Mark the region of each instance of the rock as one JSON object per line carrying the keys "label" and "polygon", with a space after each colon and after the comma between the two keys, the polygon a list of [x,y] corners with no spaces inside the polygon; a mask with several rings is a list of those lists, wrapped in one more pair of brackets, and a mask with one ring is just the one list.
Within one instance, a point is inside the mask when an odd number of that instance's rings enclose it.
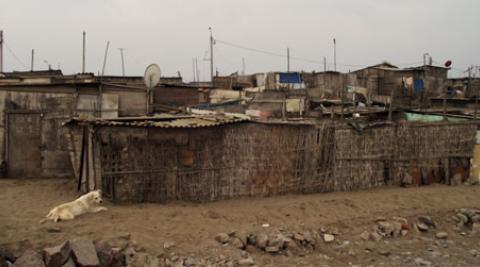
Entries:
{"label": "rock", "polygon": [[425,260],[419,257],[416,257],[414,261],[416,265],[421,266],[432,266],[432,262]]}
{"label": "rock", "polygon": [[13,267],[45,267],[45,263],[44,263],[42,255],[33,250],[29,249],[26,251],[14,262]]}
{"label": "rock", "polygon": [[[63,267],[75,267],[75,264],[72,258],[69,258],[66,263],[63,263],[65,264],[61,266]],[[111,267],[113,267],[112,265]]]}
{"label": "rock", "polygon": [[425,224],[420,222],[416,224],[418,230],[423,232],[427,232],[429,229],[429,227]]}
{"label": "rock", "polygon": [[376,241],[376,242],[381,240],[382,238],[382,236],[376,232],[371,232],[370,234],[370,238],[372,241]]}
{"label": "rock", "polygon": [[409,231],[407,230],[401,230],[400,234],[402,235],[400,236],[406,236],[407,235]]}
{"label": "rock", "polygon": [[108,242],[104,240],[100,240],[100,241],[95,242],[95,248],[97,252],[97,256],[99,260],[100,266],[110,266],[112,263],[114,256],[113,248],[111,246]]}
{"label": "rock", "polygon": [[387,257],[390,256],[391,252],[390,251],[385,249],[381,249],[378,253],[383,256]]}
{"label": "rock", "polygon": [[255,263],[253,259],[252,258],[249,258],[245,259],[241,259],[238,261],[238,265],[241,266],[251,266],[255,265]]}
{"label": "rock", "polygon": [[400,223],[408,225],[408,220],[406,218],[400,217],[393,217],[392,219],[395,221],[400,222]]}
{"label": "rock", "polygon": [[448,233],[444,232],[437,232],[435,236],[436,236],[437,239],[447,239],[448,237]]}
{"label": "rock", "polygon": [[280,235],[277,235],[273,238],[269,240],[268,246],[271,247],[277,247],[279,250],[283,248],[285,241],[286,238],[282,235],[278,234]]}
{"label": "rock", "polygon": [[480,223],[480,215],[478,214],[477,214],[471,217],[472,224],[473,223]]}
{"label": "rock", "polygon": [[299,233],[294,233],[293,238],[295,240],[301,242],[305,240],[305,239],[304,235],[303,235]]}
{"label": "rock", "polygon": [[232,244],[235,248],[239,249],[243,249],[245,245],[244,244],[239,238],[235,237],[231,239],[231,246]]}
{"label": "rock", "polygon": [[386,237],[389,236],[393,236],[395,230],[393,226],[390,222],[385,221],[381,221],[377,223],[377,227],[379,231],[379,233]]}
{"label": "rock", "polygon": [[197,265],[197,261],[192,257],[188,257],[184,260],[183,265],[188,267],[192,267]]}
{"label": "rock", "polygon": [[480,233],[480,223],[473,223],[472,226],[472,232],[475,233]]}
{"label": "rock", "polygon": [[248,244],[245,248],[245,252],[246,251],[250,253],[254,253],[256,251],[256,247],[252,245]]}
{"label": "rock", "polygon": [[72,241],[71,240],[70,244],[72,252],[73,258],[77,266],[82,267],[95,267],[100,265],[99,261],[94,245],[92,241],[88,239],[76,239]]}
{"label": "rock", "polygon": [[462,213],[457,213],[456,216],[457,219],[464,224],[467,224],[469,220],[469,218],[467,216]]}
{"label": "rock", "polygon": [[267,246],[265,249],[266,252],[271,253],[278,253],[280,250],[281,249],[277,246]]}
{"label": "rock", "polygon": [[255,246],[256,244],[256,235],[252,234],[249,234],[247,237],[247,244],[249,244]]}
{"label": "rock", "polygon": [[307,242],[311,244],[315,244],[315,239],[314,239],[312,234],[310,232],[306,231],[305,233],[304,231],[304,240]]}
{"label": "rock", "polygon": [[6,267],[3,265],[8,265],[7,261],[10,262],[15,262],[16,258],[14,254],[6,248],[0,247],[0,267]]}
{"label": "rock", "polygon": [[122,251],[129,245],[131,236],[129,235],[131,234],[124,234],[126,235],[122,235],[108,239],[106,240],[111,247],[120,251]]}
{"label": "rock", "polygon": [[428,226],[429,227],[437,228],[436,227],[436,225],[432,218],[429,216],[423,215],[418,217],[418,221]]}
{"label": "rock", "polygon": [[147,267],[158,267],[159,265],[159,259],[149,254],[144,252],[142,252],[135,254],[135,255],[132,262],[128,265],[130,266]]}
{"label": "rock", "polygon": [[46,229],[47,233],[61,233],[61,229],[57,227],[51,227]]}
{"label": "rock", "polygon": [[174,241],[165,241],[163,246],[165,250],[166,249],[169,249],[175,247],[175,245],[176,245]]}
{"label": "rock", "polygon": [[114,253],[112,262],[110,266],[111,267],[123,267],[127,266],[126,255],[122,253],[118,252],[119,253]]}
{"label": "rock", "polygon": [[330,243],[334,241],[335,240],[335,236],[331,234],[324,234],[323,237],[324,242],[326,243]]}
{"label": "rock", "polygon": [[476,257],[480,254],[479,251],[475,250],[476,249],[471,249],[470,251],[469,249],[469,253],[474,257]]}
{"label": "rock", "polygon": [[49,248],[45,248],[43,252],[44,257],[44,261],[47,267],[60,267],[66,263],[70,256],[71,252],[71,250],[70,245],[68,241],[65,241],[64,243],[58,246],[53,247]]}
{"label": "rock", "polygon": [[386,217],[380,216],[376,218],[375,221],[376,223],[380,222],[384,222],[388,219],[384,218]]}
{"label": "rock", "polygon": [[220,233],[216,235],[215,238],[216,241],[222,244],[224,244],[228,242],[230,237],[229,236],[228,234],[224,233]]}
{"label": "rock", "polygon": [[257,237],[256,241],[258,249],[259,248],[264,249],[266,247],[269,240],[268,236],[265,234],[259,234]]}
{"label": "rock", "polygon": [[368,240],[370,237],[370,233],[367,231],[365,231],[361,233],[360,236],[363,240]]}

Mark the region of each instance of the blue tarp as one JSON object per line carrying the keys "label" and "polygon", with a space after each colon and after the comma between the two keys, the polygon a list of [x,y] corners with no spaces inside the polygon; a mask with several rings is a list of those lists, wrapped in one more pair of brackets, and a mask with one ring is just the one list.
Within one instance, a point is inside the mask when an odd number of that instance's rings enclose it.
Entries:
{"label": "blue tarp", "polygon": [[279,82],[282,83],[292,84],[297,83],[302,83],[301,77],[300,73],[280,73],[279,76]]}
{"label": "blue tarp", "polygon": [[422,79],[415,79],[414,82],[414,92],[418,94],[421,94],[423,92],[424,88],[424,83]]}

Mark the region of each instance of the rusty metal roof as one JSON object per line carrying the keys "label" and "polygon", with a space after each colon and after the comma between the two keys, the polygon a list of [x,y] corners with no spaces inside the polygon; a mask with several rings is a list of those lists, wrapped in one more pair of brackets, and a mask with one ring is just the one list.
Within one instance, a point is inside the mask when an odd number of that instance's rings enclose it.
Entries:
{"label": "rusty metal roof", "polygon": [[223,115],[224,116],[218,115],[213,116],[207,115],[195,115],[191,116],[186,116],[154,118],[147,117],[129,118],[128,120],[106,119],[95,119],[73,118],[63,124],[65,125],[72,124],[78,124],[83,125],[87,124],[99,126],[149,127],[166,128],[194,128],[211,127],[248,121],[251,119],[247,116]]}

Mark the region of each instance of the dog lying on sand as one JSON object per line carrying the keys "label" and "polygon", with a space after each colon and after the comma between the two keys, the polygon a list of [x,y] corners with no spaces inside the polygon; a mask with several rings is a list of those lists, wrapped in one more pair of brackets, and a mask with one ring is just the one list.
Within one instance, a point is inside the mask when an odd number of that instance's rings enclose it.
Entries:
{"label": "dog lying on sand", "polygon": [[97,206],[103,202],[101,190],[96,190],[83,195],[74,201],[62,204],[52,209],[40,223],[43,223],[49,220],[56,222],[60,220],[71,220],[80,215],[87,213],[95,213],[107,210],[107,208],[99,206]]}

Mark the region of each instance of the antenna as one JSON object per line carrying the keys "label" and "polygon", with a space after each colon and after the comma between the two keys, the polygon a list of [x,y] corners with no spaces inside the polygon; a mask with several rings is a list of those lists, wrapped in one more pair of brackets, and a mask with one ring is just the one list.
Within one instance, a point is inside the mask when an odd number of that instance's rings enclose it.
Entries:
{"label": "antenna", "polygon": [[245,63],[245,59],[246,58],[242,57],[242,75],[245,75],[246,66]]}
{"label": "antenna", "polygon": [[122,70],[122,76],[125,76],[125,70],[124,55],[124,50],[126,49],[122,48],[118,48],[120,51],[121,56]]}
{"label": "antenna", "polygon": [[3,72],[3,41],[4,43],[3,38],[3,30],[0,30],[0,73]]}
{"label": "antenna", "polygon": [[104,75],[106,64],[108,51],[109,47],[109,43],[111,42],[107,41],[106,47],[105,51],[103,64],[101,76],[103,77]]}
{"label": "antenna", "polygon": [[333,39],[334,47],[334,71],[337,71],[336,55],[336,38]]}
{"label": "antenna", "polygon": [[290,50],[287,46],[287,72],[290,72]]}
{"label": "antenna", "polygon": [[85,73],[85,66],[86,50],[86,33],[87,32],[83,31],[83,38],[82,55],[82,73]]}
{"label": "antenna", "polygon": [[214,40],[212,32],[212,28],[210,27],[209,26],[210,36],[210,59],[211,67],[210,65],[211,71],[211,86],[214,87],[214,57],[213,52]]}
{"label": "antenna", "polygon": [[32,49],[31,54],[31,70],[33,73],[34,69],[34,49]]}
{"label": "antenna", "polygon": [[147,88],[147,95],[146,108],[147,114],[151,114],[151,90],[160,82],[161,76],[161,71],[160,67],[156,64],[150,64],[146,69],[144,75],[144,81],[145,85]]}

